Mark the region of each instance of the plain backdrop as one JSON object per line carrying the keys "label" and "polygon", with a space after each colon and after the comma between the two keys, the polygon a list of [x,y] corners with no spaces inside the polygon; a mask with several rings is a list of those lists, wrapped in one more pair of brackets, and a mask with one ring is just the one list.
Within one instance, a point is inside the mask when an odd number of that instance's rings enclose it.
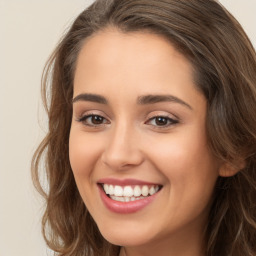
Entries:
{"label": "plain backdrop", "polygon": [[[0,104],[0,256],[44,256],[53,254],[47,249],[42,237],[40,223],[43,207],[43,202],[33,188],[30,175],[30,163],[33,152],[45,133],[47,125],[45,115],[41,106],[40,93],[40,80],[44,64],[61,36],[78,14],[93,1],[91,0],[0,0]],[[256,0],[222,0],[222,2],[240,22],[256,47]]]}

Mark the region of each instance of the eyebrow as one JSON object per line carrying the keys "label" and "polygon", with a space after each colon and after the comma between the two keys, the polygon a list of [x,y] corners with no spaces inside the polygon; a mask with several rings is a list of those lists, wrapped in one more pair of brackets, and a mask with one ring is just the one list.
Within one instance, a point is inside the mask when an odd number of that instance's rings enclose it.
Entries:
{"label": "eyebrow", "polygon": [[[172,95],[152,95],[151,94],[147,95],[139,96],[137,100],[137,104],[142,105],[154,104],[164,102],[171,102],[180,104],[184,106],[185,106],[191,110],[192,110],[192,108],[189,104],[177,97]],[[80,101],[86,101],[98,103],[103,104],[108,104],[108,100],[104,97],[100,95],[96,94],[86,93],[85,93],[77,95],[74,99],[73,97],[72,103],[74,103]]]}
{"label": "eyebrow", "polygon": [[102,96],[97,94],[93,94],[83,93],[84,94],[80,94],[75,97],[72,101],[72,103],[74,103],[78,101],[85,101],[94,102],[102,104],[108,104],[108,102],[106,98]]}
{"label": "eyebrow", "polygon": [[138,97],[137,103],[140,105],[154,104],[162,102],[172,102],[184,105],[185,106],[191,110],[193,109],[189,104],[177,97],[172,95],[146,95]]}

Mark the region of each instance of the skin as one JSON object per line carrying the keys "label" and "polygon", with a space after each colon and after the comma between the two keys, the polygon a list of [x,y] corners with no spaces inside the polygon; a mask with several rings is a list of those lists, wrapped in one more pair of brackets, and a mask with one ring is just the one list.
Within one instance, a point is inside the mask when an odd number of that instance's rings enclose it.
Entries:
{"label": "skin", "polygon": [[[113,28],[109,28],[94,35],[85,42],[78,58],[74,82],[74,98],[85,93],[100,95],[107,100],[106,104],[76,98],[73,104],[73,117],[70,134],[70,162],[78,188],[82,198],[104,237],[111,243],[122,246],[120,255],[134,256],[155,255],[195,256],[204,255],[204,232],[207,222],[207,217],[215,183],[221,169],[221,164],[208,149],[205,123],[207,102],[194,83],[193,70],[188,60],[182,55],[168,42],[160,36],[145,32],[123,33]],[[127,179],[131,178],[163,185],[163,187],[153,202],[136,213],[124,214],[113,213],[106,208],[100,197],[97,181],[103,178]],[[172,95],[181,101],[166,101],[148,104],[138,104],[137,98],[147,94],[154,95]],[[175,122],[166,122],[163,126],[156,122],[155,116],[163,116],[175,120]],[[90,117],[80,120],[83,116],[91,114],[103,117],[98,123]]]}

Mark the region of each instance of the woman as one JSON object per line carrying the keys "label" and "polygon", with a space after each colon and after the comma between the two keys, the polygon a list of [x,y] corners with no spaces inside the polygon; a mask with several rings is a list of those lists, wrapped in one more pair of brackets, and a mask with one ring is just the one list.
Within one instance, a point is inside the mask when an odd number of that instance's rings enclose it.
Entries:
{"label": "woman", "polygon": [[[184,255],[221,256],[256,255],[256,91],[256,56],[252,45],[238,22],[218,2],[211,0],[99,0],[79,15],[50,58],[44,74],[43,87],[44,102],[49,116],[49,133],[39,147],[34,156],[32,167],[36,186],[46,199],[47,205],[43,220],[43,232],[48,246],[60,255],[118,255],[122,256],[155,255]],[[46,168],[49,187],[45,192],[40,185],[39,164],[45,153]],[[47,83],[50,79],[50,86],[48,90]]]}

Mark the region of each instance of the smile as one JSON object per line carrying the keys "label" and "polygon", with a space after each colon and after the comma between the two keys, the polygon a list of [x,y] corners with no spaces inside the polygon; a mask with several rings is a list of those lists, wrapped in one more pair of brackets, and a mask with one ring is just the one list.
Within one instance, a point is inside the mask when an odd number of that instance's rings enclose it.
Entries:
{"label": "smile", "polygon": [[107,195],[113,200],[121,202],[128,202],[137,200],[141,200],[145,198],[153,195],[159,191],[161,186],[157,185],[148,185],[138,186],[140,185],[132,186],[123,186],[108,184],[103,184],[103,189],[106,194]]}
{"label": "smile", "polygon": [[106,208],[112,212],[122,214],[134,213],[139,211],[146,207],[147,205],[151,204],[158,195],[161,190],[163,186],[158,184],[153,184],[135,180],[122,180],[122,181],[114,179],[105,179],[98,182],[98,186],[100,194],[102,201]]}

